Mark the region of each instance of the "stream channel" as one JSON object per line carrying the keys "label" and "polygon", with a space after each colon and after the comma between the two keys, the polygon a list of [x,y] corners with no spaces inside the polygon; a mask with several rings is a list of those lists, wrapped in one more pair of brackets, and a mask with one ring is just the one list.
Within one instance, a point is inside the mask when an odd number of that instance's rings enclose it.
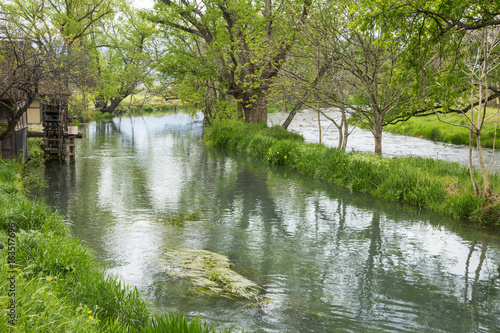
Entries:
{"label": "stream channel", "polygon": [[[45,171],[50,187],[38,193],[50,205],[62,212],[73,233],[95,252],[97,259],[109,266],[109,271],[131,286],[135,286],[157,311],[181,311],[190,318],[197,316],[220,329],[231,327],[235,332],[345,332],[500,332],[500,237],[466,226],[449,218],[403,205],[376,200],[370,196],[345,190],[282,168],[270,168],[263,162],[244,155],[206,148],[202,141],[202,122],[182,113],[160,117],[122,118],[106,123],[80,125],[84,139],[77,141],[76,165],[49,165]],[[176,270],[165,265],[166,252],[204,250],[226,256],[234,265],[233,270],[262,288],[262,302],[200,293],[187,279],[171,273]]]}

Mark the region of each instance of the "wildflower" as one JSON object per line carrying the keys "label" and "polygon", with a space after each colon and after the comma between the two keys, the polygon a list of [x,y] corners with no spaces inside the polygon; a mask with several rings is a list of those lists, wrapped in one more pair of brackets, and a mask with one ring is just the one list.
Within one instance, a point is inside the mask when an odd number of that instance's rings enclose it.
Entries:
{"label": "wildflower", "polygon": [[287,157],[285,154],[284,158],[286,159]]}
{"label": "wildflower", "polygon": [[92,310],[88,310],[88,314],[91,314],[92,312]]}
{"label": "wildflower", "polygon": [[279,151],[276,153],[279,154]]}
{"label": "wildflower", "polygon": [[46,281],[50,282],[51,280],[52,282],[52,277],[48,276],[46,277]]}

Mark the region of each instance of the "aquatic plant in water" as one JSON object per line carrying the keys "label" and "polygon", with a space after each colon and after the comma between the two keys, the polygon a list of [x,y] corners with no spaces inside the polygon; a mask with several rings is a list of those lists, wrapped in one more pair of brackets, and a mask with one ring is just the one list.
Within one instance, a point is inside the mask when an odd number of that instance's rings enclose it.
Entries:
{"label": "aquatic plant in water", "polygon": [[187,279],[192,286],[191,290],[195,292],[235,299],[246,299],[261,304],[266,301],[262,294],[262,288],[253,282],[232,270],[233,265],[226,256],[215,253],[209,251],[183,248],[184,249],[167,249],[160,264],[166,271],[172,277]]}

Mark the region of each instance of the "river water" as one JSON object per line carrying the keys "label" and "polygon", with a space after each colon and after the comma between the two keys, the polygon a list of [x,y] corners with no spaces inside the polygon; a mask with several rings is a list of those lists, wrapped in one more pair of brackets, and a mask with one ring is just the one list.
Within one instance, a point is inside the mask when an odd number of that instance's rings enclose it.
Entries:
{"label": "river water", "polygon": [[[40,193],[48,203],[63,213],[74,234],[94,251],[98,260],[107,264],[110,272],[131,286],[135,286],[157,311],[181,311],[191,318],[196,315],[220,329],[231,326],[235,332],[334,332],[497,332],[500,325],[500,239],[442,216],[401,205],[380,201],[366,195],[350,192],[295,173],[283,168],[268,168],[263,162],[243,155],[206,148],[202,141],[202,123],[186,115],[177,114],[157,117],[115,119],[110,123],[81,125],[84,139],[78,141],[76,165],[49,165],[46,170],[50,188]],[[233,270],[262,287],[267,304],[259,305],[247,300],[236,300],[196,293],[184,279],[170,275],[161,262],[169,248],[206,250],[227,256],[234,265]]]}

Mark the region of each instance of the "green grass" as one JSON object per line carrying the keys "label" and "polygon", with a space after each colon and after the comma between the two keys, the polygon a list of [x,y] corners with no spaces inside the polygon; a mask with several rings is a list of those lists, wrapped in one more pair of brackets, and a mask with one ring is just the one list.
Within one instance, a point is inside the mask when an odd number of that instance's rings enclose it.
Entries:
{"label": "green grass", "polygon": [[[148,104],[139,109],[133,105],[130,110],[121,106],[117,106],[117,111],[121,112],[121,116],[143,116],[147,115],[158,116],[168,113],[174,112],[174,108],[176,111],[181,111],[183,107],[179,106],[175,107],[169,104]],[[104,113],[96,109],[89,108],[82,112],[77,113],[77,123],[86,123],[94,121],[108,121],[114,118],[116,116],[114,114]]]}
{"label": "green grass", "polygon": [[184,107],[180,106],[175,107],[170,104],[158,104],[152,105],[145,105],[139,109],[133,105],[130,110],[126,109],[127,108],[120,109],[120,107],[116,110],[122,110],[122,115],[139,116],[158,116],[162,115],[176,111],[182,111]]}
{"label": "green grass", "polygon": [[[306,174],[352,190],[367,193],[386,200],[400,202],[426,208],[487,227],[500,229],[500,204],[497,200],[488,202],[483,198],[474,197],[468,169],[456,163],[419,157],[408,157],[386,158],[370,153],[346,152],[321,145],[304,143],[303,138],[296,134],[290,133],[278,126],[267,128],[265,124],[253,125],[244,125],[239,122],[216,122],[205,130],[205,143],[214,147],[238,151],[261,158],[271,165],[285,165]],[[493,191],[496,195],[500,194],[500,174],[491,174],[490,180]],[[478,174],[476,179],[482,179]]]}
{"label": "green grass", "polygon": [[[129,333],[213,333],[217,332],[212,328],[205,323],[203,325],[197,317],[190,322],[182,314],[166,313],[164,314],[156,314],[152,317],[151,324],[142,329],[131,329]],[[223,331],[229,333],[231,333],[230,329]]]}
{"label": "green grass", "polygon": [[288,112],[292,111],[294,106],[293,104],[289,104],[285,105],[282,103],[272,103],[268,105],[268,113],[284,112]]}
{"label": "green grass", "polygon": [[106,121],[110,120],[114,118],[114,115],[109,113],[104,113],[97,109],[91,108],[89,108],[82,112],[79,112],[76,114],[77,118],[77,124],[80,123],[86,123],[94,121]]}
{"label": "green grass", "polygon": [[[61,215],[42,203],[29,200],[25,195],[24,178],[22,174],[26,168],[15,161],[0,160],[0,239],[6,246],[0,253],[0,328],[8,330],[10,328],[20,332],[215,332],[206,325],[201,325],[197,318],[189,322],[182,314],[153,314],[149,306],[140,296],[138,290],[125,285],[114,277],[107,274],[105,268],[95,262],[93,253],[76,239],[72,237]],[[16,326],[10,326],[9,318],[11,299],[15,299]],[[11,297],[12,292],[11,281],[15,281],[15,298]],[[15,241],[15,248],[9,248],[9,239]],[[9,259],[15,257],[15,265],[10,265]]]}
{"label": "green grass", "polygon": [[32,156],[39,157],[37,158],[42,158],[44,153],[44,139],[42,138],[30,138],[28,139],[29,149],[29,154]]}
{"label": "green grass", "polygon": [[[405,122],[400,123],[384,127],[384,131],[411,136],[420,137],[431,140],[440,142],[465,145],[469,145],[469,130],[465,128],[453,126],[445,123],[438,120],[437,116],[434,115],[426,117],[414,117]],[[500,126],[500,115],[492,117],[489,121],[485,123],[482,130],[481,141],[483,147],[488,148],[492,148],[495,142],[495,137],[497,138],[495,147],[499,148]],[[466,125],[468,122],[465,116],[461,116],[453,114],[439,116],[444,121],[459,125]],[[491,114],[497,110],[489,109],[488,114]],[[495,124],[498,119],[499,123]],[[476,143],[474,137],[474,145]]]}

